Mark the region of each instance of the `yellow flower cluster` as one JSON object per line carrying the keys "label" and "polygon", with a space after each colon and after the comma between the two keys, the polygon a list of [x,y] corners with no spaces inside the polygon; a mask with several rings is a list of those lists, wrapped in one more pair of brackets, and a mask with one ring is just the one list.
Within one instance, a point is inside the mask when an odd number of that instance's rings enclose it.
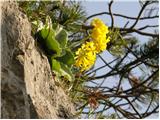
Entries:
{"label": "yellow flower cluster", "polygon": [[91,32],[91,40],[93,41],[87,42],[81,46],[76,53],[76,55],[75,60],[76,58],[75,66],[79,67],[82,70],[80,71],[88,70],[95,62],[96,58],[96,54],[97,54],[105,50],[106,50],[106,45],[110,40],[109,36],[106,40],[106,34],[110,33],[109,32],[108,27],[99,19],[94,19],[91,23],[92,26],[94,26],[93,30]]}
{"label": "yellow flower cluster", "polygon": [[94,43],[92,41],[90,42],[86,42],[86,44],[83,44],[81,48],[80,47],[76,53],[76,58],[75,56],[76,61],[75,64],[78,68],[79,66],[82,72],[83,71],[89,69],[94,63],[96,59],[96,55]]}
{"label": "yellow flower cluster", "polygon": [[110,33],[109,32],[108,27],[99,19],[94,19],[91,23],[92,26],[94,26],[93,31],[92,29],[91,37],[96,47],[96,49],[97,53],[101,52],[105,50],[106,50],[106,46],[109,41],[110,43],[110,40],[109,36],[106,40],[106,34]]}

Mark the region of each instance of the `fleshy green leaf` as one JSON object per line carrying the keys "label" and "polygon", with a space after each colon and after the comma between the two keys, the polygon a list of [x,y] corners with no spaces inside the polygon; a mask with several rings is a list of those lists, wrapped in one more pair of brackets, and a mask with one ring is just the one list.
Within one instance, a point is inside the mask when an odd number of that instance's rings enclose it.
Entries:
{"label": "fleshy green leaf", "polygon": [[65,64],[69,66],[69,67],[75,63],[73,62],[75,62],[73,53],[69,50],[66,50],[66,52],[64,56],[56,58],[56,59]]}
{"label": "fleshy green leaf", "polygon": [[58,72],[60,72],[61,67],[60,62],[59,62],[52,57],[51,60],[51,66],[52,70],[54,70]]}
{"label": "fleshy green leaf", "polygon": [[62,76],[64,76],[66,78],[70,81],[72,81],[74,78],[70,69],[68,66],[62,63],[60,63],[61,67],[60,71]]}
{"label": "fleshy green leaf", "polygon": [[42,29],[41,32],[42,37],[44,40],[45,45],[48,53],[55,56],[60,56],[60,55],[62,51],[62,50],[59,43],[55,40],[55,32],[52,28],[48,28],[46,27]]}
{"label": "fleshy green leaf", "polygon": [[67,30],[65,30],[61,27],[57,27],[56,32],[57,30],[55,37],[55,38],[60,44],[62,48],[65,48],[68,40],[68,35],[66,31]]}

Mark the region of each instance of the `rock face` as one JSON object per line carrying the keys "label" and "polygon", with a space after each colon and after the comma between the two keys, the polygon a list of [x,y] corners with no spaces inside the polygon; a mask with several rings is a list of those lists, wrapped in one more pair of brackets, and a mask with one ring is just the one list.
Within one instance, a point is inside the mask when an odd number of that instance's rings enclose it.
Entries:
{"label": "rock face", "polygon": [[1,47],[1,118],[43,118],[41,119],[48,118],[73,118],[73,114],[75,113],[74,107],[69,98],[65,93],[62,88],[55,85],[55,80],[52,76],[49,64],[47,58],[43,53],[37,46],[35,41],[31,35],[31,26],[26,16],[21,12],[20,12],[17,4],[13,2],[1,2],[1,32],[2,36]]}

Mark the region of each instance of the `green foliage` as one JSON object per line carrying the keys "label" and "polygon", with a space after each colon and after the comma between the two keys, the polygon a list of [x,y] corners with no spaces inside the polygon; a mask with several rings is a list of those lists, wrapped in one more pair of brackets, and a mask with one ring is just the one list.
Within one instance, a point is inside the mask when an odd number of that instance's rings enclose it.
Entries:
{"label": "green foliage", "polygon": [[55,37],[56,40],[60,43],[61,47],[61,48],[65,48],[68,40],[68,36],[66,31],[64,29],[60,29],[62,30],[59,30]]}
{"label": "green foliage", "polygon": [[85,12],[80,4],[80,2],[70,1],[34,1],[22,1],[24,2],[19,2],[19,6],[20,6],[22,11],[26,14],[31,22],[38,19],[44,22],[46,17],[46,16],[50,16],[53,22],[53,23],[57,23],[64,26],[67,31],[70,31],[75,32],[80,30],[81,29],[81,25],[86,17],[86,13]]}
{"label": "green foliage", "polygon": [[133,37],[129,37],[125,38],[121,35],[119,29],[115,29],[117,28],[110,30],[109,37],[110,35],[110,40],[111,40],[108,46],[108,49],[110,53],[114,56],[120,57],[124,55],[126,50],[126,47],[130,45],[135,44],[137,43],[137,39]]}
{"label": "green foliage", "polygon": [[61,76],[63,76],[69,81],[73,81],[74,79],[71,69],[66,65],[62,63],[60,63],[61,65],[61,70],[60,68],[61,73],[60,71]]}
{"label": "green foliage", "polygon": [[158,66],[159,58],[158,60],[159,56],[158,54],[159,50],[159,39],[157,38],[152,38],[154,39],[150,39],[148,42],[148,43],[143,44],[139,49],[135,49],[136,54],[140,55],[141,56],[145,56],[149,54],[149,58],[151,59],[150,62],[152,64],[154,64]]}
{"label": "green foliage", "polygon": [[59,62],[52,57],[51,58],[51,66],[52,70],[54,70],[60,72],[61,67],[60,62]]}
{"label": "green foliage", "polygon": [[46,20],[45,19],[48,14],[48,10],[46,9],[49,4],[51,4],[51,1],[40,1],[34,0],[36,1],[19,1],[18,3],[21,9],[28,17],[30,21],[33,21],[38,19],[42,20]]}
{"label": "green foliage", "polygon": [[66,50],[65,53],[66,54],[61,57],[57,57],[56,59],[63,63],[64,64],[65,64],[70,67],[74,64],[74,55],[73,54],[70,50]]}
{"label": "green foliage", "polygon": [[[80,4],[80,2],[70,1],[24,1],[22,2],[18,2],[19,5],[22,11],[28,16],[29,20],[32,24],[32,35],[35,36],[40,45],[45,52],[47,56],[50,63],[51,67],[52,70],[57,73],[57,76],[61,77],[65,80],[66,78],[65,84],[67,84],[67,88],[69,88],[73,87],[71,91],[76,94],[76,90],[74,89],[74,85],[79,88],[79,87],[83,89],[82,87],[85,80],[79,80],[81,82],[76,82],[77,80],[74,80],[74,77],[77,72],[74,71],[77,69],[74,69],[73,65],[75,61],[74,58],[73,50],[70,46],[72,42],[68,40],[68,35],[72,34],[73,33],[78,32],[81,30],[83,22],[86,17],[84,10]],[[66,81],[70,81],[69,83]]]}
{"label": "green foliage", "polygon": [[[80,2],[70,1],[64,1],[63,3],[58,5],[59,9],[58,9],[55,11],[53,11],[52,18],[54,20],[59,22],[59,24],[63,25],[67,31],[73,31],[75,32],[80,30],[81,26],[81,25],[83,22],[85,18],[85,14],[86,15],[81,5],[80,6]],[[59,14],[59,16],[56,15]]]}
{"label": "green foliage", "polygon": [[122,56],[124,53],[124,46],[127,44],[125,40],[121,39],[120,35],[119,37],[120,33],[119,35],[119,30],[118,29],[114,29],[111,31],[110,29],[110,33],[111,39],[110,37],[111,42],[109,44],[109,52],[115,56]]}
{"label": "green foliage", "polygon": [[[51,28],[44,27],[40,32],[40,34],[42,37],[44,41],[43,43],[44,43],[47,49],[47,51],[51,52],[49,53],[55,56],[60,56],[62,51],[61,46],[60,48],[60,44],[55,38],[55,31]],[[52,54],[53,53],[55,54]]]}
{"label": "green foliage", "polygon": [[42,38],[40,41],[41,45],[42,43],[44,47],[51,65],[51,69],[54,71],[57,71],[59,74],[59,76],[63,76],[65,78],[70,81],[72,81],[74,78],[71,71],[71,68],[74,62],[74,58],[73,54],[69,49],[69,47],[67,50],[67,46],[68,36],[66,30],[64,30],[62,26],[54,23],[53,25],[52,22],[49,16],[48,17],[47,15],[45,24],[39,25],[39,24],[43,22],[33,22],[33,24],[37,26],[38,34],[38,38]]}

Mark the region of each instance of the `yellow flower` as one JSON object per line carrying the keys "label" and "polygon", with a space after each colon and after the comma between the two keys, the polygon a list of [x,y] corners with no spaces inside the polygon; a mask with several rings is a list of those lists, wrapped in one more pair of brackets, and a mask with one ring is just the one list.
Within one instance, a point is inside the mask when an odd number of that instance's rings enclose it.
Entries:
{"label": "yellow flower", "polygon": [[107,43],[110,41],[110,37],[106,38],[106,34],[110,33],[109,32],[108,27],[99,19],[94,19],[91,23],[92,27],[93,25],[94,27],[91,32],[91,37],[92,41],[88,42],[87,42],[81,46],[82,47],[77,50],[75,60],[76,60],[75,65],[76,67],[80,68],[81,72],[82,71],[88,70],[91,66],[92,67],[95,62],[96,58],[96,54],[101,52],[105,50],[106,50]]}
{"label": "yellow flower", "polygon": [[93,41],[89,42],[87,42],[81,46],[81,49],[80,47],[76,53],[76,55],[75,60],[76,58],[75,66],[80,68],[82,70],[80,71],[88,70],[94,63],[96,59],[95,47]]}
{"label": "yellow flower", "polygon": [[103,51],[106,50],[106,46],[107,44],[110,40],[109,36],[108,38],[106,38],[106,34],[110,33],[109,32],[108,28],[101,20],[96,18],[97,19],[93,19],[91,23],[92,26],[94,26],[93,31],[92,29],[91,37],[96,47],[96,52],[98,53]]}
{"label": "yellow flower", "polygon": [[100,19],[96,18],[92,20],[91,25],[95,27],[96,28],[100,28],[101,30],[102,31],[106,33],[106,35],[109,31],[108,28]]}

